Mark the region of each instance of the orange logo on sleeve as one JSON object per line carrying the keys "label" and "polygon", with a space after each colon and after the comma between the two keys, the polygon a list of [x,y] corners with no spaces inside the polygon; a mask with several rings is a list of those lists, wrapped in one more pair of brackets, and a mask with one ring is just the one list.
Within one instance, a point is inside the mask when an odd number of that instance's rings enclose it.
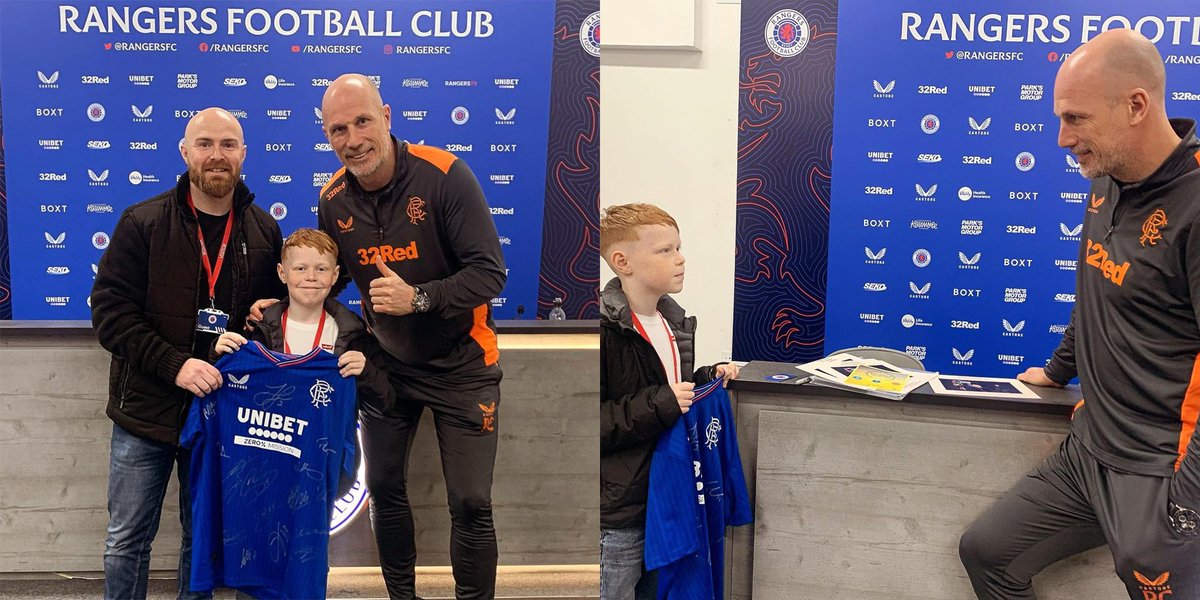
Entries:
{"label": "orange logo on sleeve", "polygon": [[423,209],[425,206],[425,202],[420,198],[416,196],[410,196],[406,211],[407,215],[410,219],[411,224],[417,225],[418,223],[426,218],[426,214]]}
{"label": "orange logo on sleeve", "polygon": [[1168,596],[1173,596],[1173,592],[1167,583],[1170,576],[1170,572],[1164,572],[1154,579],[1150,579],[1134,569],[1133,573],[1135,578],[1139,584],[1139,588],[1142,592],[1144,600],[1162,600]]}
{"label": "orange logo on sleeve", "polygon": [[353,231],[353,216],[350,216],[345,222],[340,219],[336,220],[339,227],[341,233],[347,233]]}
{"label": "orange logo on sleeve", "polygon": [[1139,241],[1144,248],[1148,241],[1150,246],[1155,246],[1158,240],[1162,239],[1159,229],[1165,227],[1168,223],[1167,217],[1165,213],[1162,209],[1156,209],[1146,220],[1143,224],[1142,229],[1142,235]]}
{"label": "orange logo on sleeve", "polygon": [[487,405],[483,404],[478,404],[478,405],[482,412],[482,423],[481,432],[494,432],[495,418],[496,402],[493,402]]}
{"label": "orange logo on sleeve", "polygon": [[1087,209],[1089,213],[1095,214],[1099,213],[1099,208],[1104,202],[1106,198],[1102,196],[1102,197],[1097,198],[1094,192],[1091,196],[1090,207]]}

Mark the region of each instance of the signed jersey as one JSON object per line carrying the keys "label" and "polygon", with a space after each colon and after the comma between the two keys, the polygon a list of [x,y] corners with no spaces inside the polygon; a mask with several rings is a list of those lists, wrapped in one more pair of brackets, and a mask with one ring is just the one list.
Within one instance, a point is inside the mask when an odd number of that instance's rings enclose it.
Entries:
{"label": "signed jersey", "polygon": [[340,377],[336,356],[318,348],[301,357],[275,353],[253,341],[215,364],[225,379],[220,389],[204,398],[193,399],[180,444],[191,449],[192,539],[191,590],[202,591],[221,586],[232,587],[259,598],[324,598],[326,589],[329,524],[341,471],[353,474],[356,427],[355,380]]}
{"label": "signed jersey", "polygon": [[646,569],[658,569],[658,599],[715,600],[723,597],[723,552],[725,527],[747,524],[752,520],[729,399],[719,378],[694,390],[694,403],[659,440],[652,459],[647,509],[644,553]]}

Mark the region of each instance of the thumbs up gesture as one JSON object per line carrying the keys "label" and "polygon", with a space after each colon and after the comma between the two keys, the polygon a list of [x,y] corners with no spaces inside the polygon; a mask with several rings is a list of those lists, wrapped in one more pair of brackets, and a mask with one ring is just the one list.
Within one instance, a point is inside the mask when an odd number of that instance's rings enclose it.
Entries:
{"label": "thumbs up gesture", "polygon": [[381,257],[377,257],[375,263],[380,272],[381,276],[370,281],[370,301],[375,311],[379,313],[397,316],[407,315],[413,312],[412,303],[415,293],[415,289],[388,267]]}

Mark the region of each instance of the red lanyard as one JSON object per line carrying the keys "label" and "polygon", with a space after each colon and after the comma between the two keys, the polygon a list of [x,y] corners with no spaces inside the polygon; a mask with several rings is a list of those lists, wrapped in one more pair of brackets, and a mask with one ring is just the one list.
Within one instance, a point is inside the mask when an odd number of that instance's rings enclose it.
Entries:
{"label": "red lanyard", "polygon": [[198,224],[198,236],[202,260],[208,279],[210,304],[215,308],[215,289],[233,227],[233,210],[231,206],[215,266],[211,265],[206,245],[204,232],[199,223],[199,217],[189,191],[187,198],[188,204],[197,220]]}
{"label": "red lanyard", "polygon": [[[665,320],[659,312],[658,315],[662,325],[667,334],[670,344],[672,355],[673,366],[672,371],[668,376],[669,379],[674,379],[678,384],[679,371],[678,358],[676,350],[675,338]],[[653,347],[653,343],[637,315],[631,311],[629,311],[635,326],[640,335]]]}
{"label": "red lanyard", "polygon": [[[319,347],[326,318],[327,313],[322,309],[316,334],[311,349]],[[287,330],[288,310],[285,310],[282,317],[282,334],[284,342],[284,352],[288,354],[292,354],[290,347],[287,341]]]}

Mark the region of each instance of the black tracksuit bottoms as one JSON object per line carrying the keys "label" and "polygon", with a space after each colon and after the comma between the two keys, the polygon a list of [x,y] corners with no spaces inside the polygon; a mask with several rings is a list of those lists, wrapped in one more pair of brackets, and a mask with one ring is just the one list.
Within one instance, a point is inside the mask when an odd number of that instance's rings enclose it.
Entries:
{"label": "black tracksuit bottoms", "polygon": [[364,407],[360,415],[370,497],[370,514],[385,583],[391,599],[407,600],[414,597],[416,554],[414,521],[406,489],[408,459],[421,417],[427,406],[433,414],[451,518],[450,557],[457,599],[494,599],[498,551],[491,504],[491,490],[497,445],[500,368],[493,364],[485,376],[465,378],[455,374],[402,377],[389,370],[389,380],[397,395],[394,409],[382,412],[378,408]]}
{"label": "black tracksuit bottoms", "polygon": [[976,520],[960,539],[960,556],[978,598],[989,600],[1035,599],[1031,578],[1048,566],[1064,558],[1107,543],[1112,551],[1116,572],[1133,600],[1200,600],[1200,524],[1195,509],[1200,507],[1200,487],[1179,472],[1173,477],[1144,476],[1117,471],[1100,464],[1074,435],[1068,435],[1055,453],[1027,475]]}

